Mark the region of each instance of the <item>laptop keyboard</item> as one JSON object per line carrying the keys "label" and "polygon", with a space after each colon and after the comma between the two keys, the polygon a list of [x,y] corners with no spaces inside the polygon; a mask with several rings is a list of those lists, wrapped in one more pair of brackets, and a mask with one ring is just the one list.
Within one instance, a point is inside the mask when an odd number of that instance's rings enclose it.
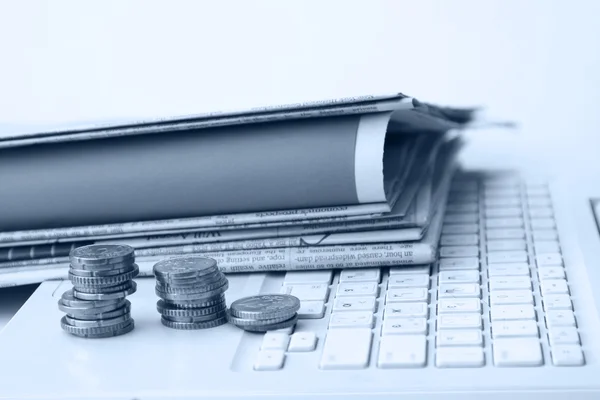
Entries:
{"label": "laptop keyboard", "polygon": [[475,175],[465,175],[455,180],[448,201],[439,250],[439,261],[432,266],[356,269],[333,271],[287,272],[280,290],[301,298],[300,318],[311,323],[299,323],[294,333],[291,329],[266,333],[256,357],[254,370],[274,370],[285,368],[287,358],[298,357],[297,353],[316,352],[319,369],[400,368],[452,368],[570,366],[583,366],[585,361],[578,332],[576,311],[573,307],[549,190],[544,184],[525,184],[513,177],[485,178]]}

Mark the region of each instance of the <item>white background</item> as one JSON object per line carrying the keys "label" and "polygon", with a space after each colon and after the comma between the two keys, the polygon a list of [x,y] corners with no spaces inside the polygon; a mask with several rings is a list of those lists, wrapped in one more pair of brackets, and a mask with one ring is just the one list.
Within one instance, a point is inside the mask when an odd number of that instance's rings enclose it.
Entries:
{"label": "white background", "polygon": [[[423,100],[452,105],[483,105],[493,115],[518,121],[520,139],[516,147],[514,133],[488,132],[477,134],[470,153],[497,148],[499,164],[525,156],[546,161],[564,157],[584,168],[596,160],[600,122],[600,107],[599,1],[506,0],[502,1],[377,1],[373,0],[313,1],[125,1],[7,1],[0,3],[0,129],[14,123],[78,121],[193,113],[349,95],[400,91]],[[581,146],[595,140],[595,145]]]}

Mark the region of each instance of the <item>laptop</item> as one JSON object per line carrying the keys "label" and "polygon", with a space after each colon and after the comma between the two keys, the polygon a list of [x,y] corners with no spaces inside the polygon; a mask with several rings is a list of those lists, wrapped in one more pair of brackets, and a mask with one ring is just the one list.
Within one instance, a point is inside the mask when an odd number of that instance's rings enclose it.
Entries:
{"label": "laptop", "polygon": [[[543,166],[536,165],[516,171],[498,171],[487,167],[472,169],[467,155],[466,167],[455,175],[445,214],[437,262],[431,265],[374,269],[236,274],[229,275],[228,303],[247,295],[281,292],[290,286],[326,286],[326,290],[305,290],[298,324],[294,328],[261,334],[246,332],[230,324],[202,331],[178,331],[162,326],[156,307],[153,278],[138,278],[138,291],[129,297],[136,326],[132,333],[107,339],[89,340],[72,337],[61,330],[57,301],[71,282],[51,281],[42,283],[0,334],[0,396],[10,398],[145,399],[297,399],[482,399],[600,399],[600,247],[599,222],[600,174],[582,178],[577,171],[550,177],[544,176]],[[342,289],[350,283],[361,289],[350,296]],[[495,160],[479,153],[479,159]]]}

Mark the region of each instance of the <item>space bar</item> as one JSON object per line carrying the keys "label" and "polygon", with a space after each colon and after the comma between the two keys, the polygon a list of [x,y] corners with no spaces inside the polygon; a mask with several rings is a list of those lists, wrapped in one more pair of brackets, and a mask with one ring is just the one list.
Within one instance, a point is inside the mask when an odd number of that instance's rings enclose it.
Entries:
{"label": "space bar", "polygon": [[366,368],[368,364],[370,353],[372,338],[372,334],[371,329],[365,328],[357,328],[353,329],[333,329],[329,330],[326,337],[320,364],[320,369],[355,369]]}

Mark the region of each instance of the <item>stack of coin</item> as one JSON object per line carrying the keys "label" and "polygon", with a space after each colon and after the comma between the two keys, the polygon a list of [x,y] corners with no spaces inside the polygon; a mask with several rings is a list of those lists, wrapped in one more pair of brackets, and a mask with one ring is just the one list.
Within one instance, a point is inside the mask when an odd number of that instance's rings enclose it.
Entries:
{"label": "stack of coin", "polygon": [[197,256],[189,256],[166,259],[156,263],[153,268],[153,272],[156,278],[155,294],[161,298],[157,303],[157,309],[161,316],[161,323],[170,328],[187,330],[212,328],[225,324],[227,320],[227,315],[225,293],[229,286],[228,281],[224,274],[218,269],[217,262],[213,259]]}
{"label": "stack of coin", "polygon": [[125,297],[136,292],[137,286],[133,280],[139,273],[139,269],[135,262],[134,249],[128,246],[120,245],[90,245],[73,249],[70,254],[70,261],[69,278],[73,285],[73,289],[67,290],[58,302],[59,309],[67,314],[60,319],[62,329],[76,336],[90,338],[101,338],[121,335],[134,330],[134,321],[131,315],[131,303]]}
{"label": "stack of coin", "polygon": [[296,323],[298,319],[297,311],[300,309],[300,300],[295,296],[283,294],[266,294],[241,298],[233,302],[230,307],[229,314],[229,319],[231,323],[242,329],[252,332],[263,332],[293,327]]}

